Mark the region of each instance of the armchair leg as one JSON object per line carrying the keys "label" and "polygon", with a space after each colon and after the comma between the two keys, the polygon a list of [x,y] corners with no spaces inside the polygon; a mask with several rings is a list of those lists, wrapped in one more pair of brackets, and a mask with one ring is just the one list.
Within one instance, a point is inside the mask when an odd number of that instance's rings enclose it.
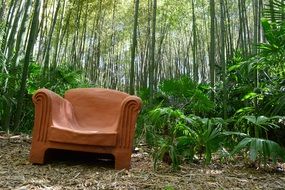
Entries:
{"label": "armchair leg", "polygon": [[123,151],[119,152],[119,151],[114,155],[115,159],[115,169],[117,170],[128,169],[126,170],[130,169],[131,161],[131,152],[129,151]]}
{"label": "armchair leg", "polygon": [[45,153],[47,149],[47,148],[39,146],[33,145],[32,145],[30,153],[30,159],[29,159],[31,163],[36,164],[44,164],[45,158]]}

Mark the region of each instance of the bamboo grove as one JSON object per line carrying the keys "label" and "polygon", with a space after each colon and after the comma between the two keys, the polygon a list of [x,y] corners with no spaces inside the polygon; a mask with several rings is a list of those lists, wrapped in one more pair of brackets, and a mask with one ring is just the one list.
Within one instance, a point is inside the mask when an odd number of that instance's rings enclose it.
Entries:
{"label": "bamboo grove", "polygon": [[[260,0],[240,0],[236,1],[222,0],[183,0],[179,1],[167,0],[140,0],[45,0],[1,0],[0,6],[1,48],[1,125],[5,130],[11,125],[17,129],[24,116],[23,105],[27,94],[31,94],[36,88],[45,87],[59,79],[54,76],[58,68],[66,68],[67,73],[80,72],[78,80],[83,80],[90,85],[119,89],[133,93],[143,88],[149,88],[151,93],[155,92],[160,81],[186,75],[198,82],[210,82],[212,87],[220,81],[225,80],[228,62],[238,51],[242,56],[249,57],[257,53],[256,44],[265,40],[260,23],[264,1]],[[38,78],[33,77],[37,69],[41,69]]]}
{"label": "bamboo grove", "polygon": [[[14,0],[8,1],[3,0],[1,9],[2,21],[2,49],[5,57],[4,68],[14,59],[15,65],[20,64],[20,58],[27,50],[30,29],[35,30],[34,34],[36,39],[32,53],[31,58],[43,67],[45,77],[48,77],[48,70],[62,64],[67,65],[75,69],[82,69],[90,81],[101,86],[111,86],[121,88],[129,86],[130,56],[133,31],[134,15],[134,1],[106,0],[85,0],[77,1],[63,0],[59,1],[47,0],[39,2],[38,9],[36,1],[28,0],[18,1]],[[170,78],[183,74],[193,76],[196,80],[205,81],[209,79],[211,63],[213,62],[213,70],[216,74],[212,80],[217,79],[226,59],[232,56],[235,49],[241,49],[244,55],[250,55],[254,53],[254,44],[262,40],[260,24],[260,10],[263,1],[241,1],[233,2],[225,0],[215,1],[198,0],[188,1],[158,1],[154,7],[155,1],[140,1],[139,8],[137,34],[137,50],[135,56],[135,87],[146,86],[159,81],[164,78]],[[38,26],[32,28],[32,17],[38,17]],[[152,81],[148,82],[149,75],[154,75]],[[32,11],[37,8],[37,15]],[[149,72],[151,67],[153,71]]]}
{"label": "bamboo grove", "polygon": [[47,88],[63,95],[66,89],[81,87],[100,87],[116,89],[138,95],[143,99],[144,107],[138,120],[136,132],[136,142],[142,137],[152,150],[155,169],[160,161],[169,160],[168,164],[177,169],[181,162],[204,158],[205,163],[210,163],[214,154],[222,153],[224,158],[229,158],[242,151],[244,156],[249,155],[250,159],[264,165],[269,161],[285,160],[284,143],[285,71],[284,67],[285,57],[285,0],[279,0],[132,0],[0,0],[0,120],[0,130],[9,133],[30,132],[33,124],[33,114],[32,95],[38,88]]}

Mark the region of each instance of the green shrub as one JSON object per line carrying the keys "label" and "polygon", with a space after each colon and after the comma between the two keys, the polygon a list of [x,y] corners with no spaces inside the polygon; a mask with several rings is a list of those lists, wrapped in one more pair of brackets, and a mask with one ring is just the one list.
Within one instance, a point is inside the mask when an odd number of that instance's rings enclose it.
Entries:
{"label": "green shrub", "polygon": [[182,160],[192,161],[195,155],[197,155],[204,158],[205,163],[210,163],[212,158],[212,154],[218,151],[222,146],[223,139],[227,136],[223,132],[223,127],[227,123],[221,118],[201,118],[195,115],[185,116],[182,111],[168,107],[157,108],[149,112],[149,119],[150,123],[147,129],[147,142],[154,147],[154,167],[157,167],[158,160],[161,160],[171,164],[172,168],[177,169]]}
{"label": "green shrub", "polygon": [[193,81],[189,77],[183,76],[181,78],[175,79],[166,80],[162,81],[160,85],[159,84],[159,89],[163,95],[167,98],[169,105],[167,105],[181,110],[185,113],[188,114],[192,113],[198,115],[205,116],[209,114],[213,114],[214,109],[215,105],[209,98],[208,94],[210,93],[210,87],[205,84],[199,84]]}

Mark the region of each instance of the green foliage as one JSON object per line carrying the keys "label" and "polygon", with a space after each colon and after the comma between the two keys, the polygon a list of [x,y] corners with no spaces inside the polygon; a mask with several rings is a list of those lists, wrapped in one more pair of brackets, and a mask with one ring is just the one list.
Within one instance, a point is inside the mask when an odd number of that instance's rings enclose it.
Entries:
{"label": "green foliage", "polygon": [[[259,56],[260,60],[261,64],[262,63],[260,67],[268,69],[274,71],[279,70],[280,67],[282,67],[285,58],[284,57],[285,53],[284,52],[285,45],[284,47],[285,39],[284,33],[285,31],[285,23],[284,23],[280,25],[276,25],[276,23],[271,23],[266,19],[262,19],[262,24],[267,42],[266,43],[262,43],[258,46],[261,51]],[[275,73],[279,75],[279,72]]]}
{"label": "green foliage", "polygon": [[167,23],[167,26],[172,28],[175,29],[176,29],[191,19],[189,15],[190,3],[189,1],[185,0],[180,0],[180,5],[177,4],[177,2],[170,0],[164,0],[162,6],[158,8],[158,13],[157,17],[158,21],[161,21],[157,23],[159,24],[162,23]]}
{"label": "green foliage", "polygon": [[135,141],[136,139],[135,143],[137,143],[144,140],[144,137],[148,143],[148,144],[153,145],[154,141],[153,142],[154,136],[154,131],[154,126],[150,125],[149,124],[149,112],[154,109],[158,107],[158,105],[162,106],[166,106],[165,102],[166,98],[166,97],[160,94],[159,93],[155,94],[153,98],[150,98],[150,92],[148,88],[142,88],[139,90],[137,95],[141,98],[143,102],[143,106],[138,118],[135,136],[136,136]]}
{"label": "green foliage", "polygon": [[263,10],[263,16],[266,18],[271,20],[271,22],[277,23],[279,24],[284,22],[285,20],[285,5],[283,0],[272,0],[265,4],[265,8]]}
{"label": "green foliage", "polygon": [[149,120],[150,122],[147,135],[147,142],[154,146],[154,167],[157,168],[158,159],[164,161],[172,165],[173,169],[177,169],[181,160],[185,160],[192,161],[195,155],[204,156],[205,163],[210,163],[212,158],[212,154],[218,151],[223,144],[223,140],[226,136],[223,132],[223,128],[227,123],[221,118],[201,118],[195,115],[185,116],[183,112],[169,107],[157,108],[149,112]]}
{"label": "green foliage", "polygon": [[284,35],[285,31],[285,24],[283,23],[278,24],[270,21],[266,19],[262,19],[262,23],[267,41],[267,43],[263,43],[259,45],[260,54],[254,58],[260,60],[258,66],[262,71],[260,78],[260,92],[263,96],[263,100],[259,102],[261,108],[260,111],[264,111],[263,115],[264,114],[273,116],[274,115],[284,115],[285,113],[283,108],[285,96],[284,95],[284,82],[285,72],[284,68],[285,54],[285,39]]}
{"label": "green foliage", "polygon": [[168,138],[162,138],[158,141],[158,145],[159,146],[155,147],[155,152],[153,153],[154,161],[154,169],[156,170],[157,168],[158,160],[162,160],[171,165],[174,170],[178,169],[178,168],[180,161],[178,157],[177,146],[177,144],[173,142],[174,141]]}
{"label": "green foliage", "polygon": [[154,168],[156,169],[158,160],[167,160],[167,162],[172,165],[173,169],[177,169],[179,164],[178,151],[177,153],[179,139],[177,139],[178,135],[178,129],[183,125],[185,116],[181,111],[177,110],[168,107],[166,108],[156,108],[149,112],[149,118],[153,125],[150,125],[150,128],[148,129],[147,142],[151,143],[154,147]]}
{"label": "green foliage", "polygon": [[[230,115],[233,115],[237,111],[246,107],[252,107],[254,108],[253,112],[258,115],[284,115],[282,107],[284,104],[284,95],[283,91],[284,87],[283,79],[285,75],[284,69],[285,49],[285,40],[284,35],[285,29],[285,25],[271,22],[267,19],[262,19],[262,24],[267,42],[258,45],[259,51],[258,55],[255,56],[248,59],[245,59],[237,52],[230,63],[228,70],[228,90],[231,101],[230,109],[231,111]],[[258,76],[259,80],[257,89],[254,85],[255,75],[254,74],[256,68],[259,71]]]}
{"label": "green foliage", "polygon": [[[229,114],[235,122],[233,130],[238,132],[229,132],[227,135],[231,134],[233,140],[239,142],[232,151],[232,155],[237,153],[246,148],[249,152],[250,159],[254,161],[261,161],[265,162],[271,159],[275,162],[279,158],[284,159],[284,151],[277,143],[267,138],[272,137],[272,132],[278,130],[278,134],[282,134],[282,122],[283,118],[275,115],[284,115],[284,84],[283,80],[285,75],[284,69],[285,49],[285,40],[284,35],[285,31],[284,18],[284,1],[274,0],[272,5],[270,2],[264,12],[265,19],[262,19],[262,24],[267,42],[258,45],[259,53],[255,56],[246,59],[237,52],[229,63],[227,80],[228,95],[231,102],[229,106]],[[258,71],[258,88],[254,87],[255,73],[256,68]],[[248,136],[239,141],[241,134]]]}
{"label": "green foliage", "polygon": [[214,111],[215,105],[209,98],[208,96],[210,88],[208,85],[204,84],[198,84],[190,79],[189,77],[183,76],[178,79],[172,79],[163,81],[159,86],[159,88],[163,95],[164,95],[169,98],[168,99],[169,105],[178,109],[182,110],[186,113],[192,113],[198,115],[206,115]]}
{"label": "green foliage", "polygon": [[266,165],[266,162],[270,159],[275,163],[279,157],[280,158],[284,161],[285,159],[285,153],[284,149],[281,148],[279,144],[273,141],[265,139],[257,138],[246,137],[241,141],[239,143],[233,150],[230,155],[233,155],[239,152],[243,149],[245,149],[245,148],[249,150],[249,156],[252,161],[256,161],[256,160],[260,161],[262,160]]}
{"label": "green foliage", "polygon": [[[267,134],[269,130],[274,129],[279,129],[278,122],[284,117],[276,116],[272,117],[260,116],[248,115],[244,115],[237,119],[237,124],[239,131],[245,131],[248,135],[239,142],[234,148],[231,153],[232,156],[237,153],[242,151],[244,149],[248,149],[249,155],[250,160],[259,162],[262,161],[265,163],[271,159],[274,163],[278,158],[285,159],[284,151],[279,144],[271,140],[268,140],[268,136]],[[245,135],[239,132],[233,135],[243,136]]]}
{"label": "green foliage", "polygon": [[[275,115],[285,115],[285,70],[284,66],[285,58],[285,23],[284,0],[271,0],[266,6],[262,25],[266,42],[258,45],[258,54],[251,57],[246,57],[237,49],[227,63],[227,69],[226,83],[219,82],[219,75],[217,71],[217,82],[215,88],[211,89],[209,84],[197,83],[187,76],[162,81],[153,97],[150,98],[149,88],[140,89],[138,96],[143,99],[144,106],[138,119],[136,138],[137,142],[144,135],[146,142],[153,147],[155,164],[155,168],[161,159],[176,169],[183,160],[191,161],[199,156],[207,163],[211,161],[212,155],[225,145],[230,151],[232,144],[238,144],[231,153],[235,154],[247,147],[251,160],[264,160],[282,158],[282,150],[278,144],[268,139],[272,138],[272,130],[276,130],[278,134],[284,134],[284,122],[279,121],[284,119]],[[34,62],[30,64],[26,91],[24,95],[24,103],[21,131],[30,132],[33,125],[33,105],[31,99],[33,93],[40,88],[47,88],[63,95],[67,89],[79,87],[89,87],[89,81],[83,77],[85,73],[73,69],[83,66],[87,71],[93,69],[102,84],[106,78],[116,79],[121,77],[128,82],[128,68],[129,32],[132,27],[132,17],[133,8],[128,1],[82,1],[78,4],[75,0],[67,2],[62,25],[57,23],[53,37],[60,33],[61,45],[52,38],[51,55],[55,52],[55,47],[64,48],[66,55],[56,69],[47,69],[48,77],[44,76],[40,65]],[[163,69],[157,77],[176,77],[183,73],[191,73],[191,59],[189,52],[193,47],[191,34],[192,26],[189,22],[192,18],[191,12],[193,8],[190,1],[177,1],[167,0],[158,2],[157,19],[157,64],[164,65],[155,69]],[[5,117],[11,112],[11,127],[13,123],[13,118],[16,107],[17,92],[20,85],[20,78],[22,71],[22,63],[13,68],[11,63],[6,63],[5,56],[0,52],[0,119],[0,130],[6,130],[2,126]],[[138,86],[147,86],[147,67],[141,67],[143,63],[148,63],[149,36],[152,13],[150,1],[140,1],[138,52]],[[202,75],[207,74],[207,68],[201,65],[205,60],[204,56],[209,36],[208,31],[203,29],[208,23],[207,16],[208,3],[203,1],[194,1],[197,35],[198,39],[196,61],[204,70]],[[220,118],[223,114],[224,84],[227,91],[227,120]],[[0,37],[5,41],[3,29],[8,23],[2,22],[0,26]],[[239,7],[237,3],[227,6],[230,13]],[[49,21],[45,29],[41,27],[41,33],[46,34],[50,27]],[[215,100],[211,101],[208,94],[215,91]],[[256,79],[255,73],[258,69],[258,86],[254,83]],[[238,34],[232,31],[233,43]],[[93,63],[98,57],[99,65]],[[65,62],[70,63],[73,67],[66,66]],[[117,81],[114,86],[123,84]],[[44,44],[38,48],[46,48]],[[48,14],[46,20],[51,20]],[[202,77],[203,82],[208,77]],[[40,52],[39,57],[45,56]],[[169,65],[172,70],[168,73]],[[253,18],[249,17],[249,24]],[[42,39],[47,40],[45,34]],[[77,62],[78,56],[82,59]],[[175,64],[177,72],[173,69]],[[84,61],[84,66],[79,62]],[[60,50],[59,55],[64,54]],[[11,104],[11,108],[6,107]]]}
{"label": "green foliage", "polygon": [[[240,52],[236,52],[233,57],[229,62],[228,68],[227,77],[226,87],[228,95],[228,100],[231,102],[227,106],[227,115],[230,117],[234,116],[238,112],[242,110],[247,107],[248,108],[253,107],[254,103],[253,101],[255,96],[258,96],[258,94],[254,92],[254,85],[253,87],[254,82],[253,65],[242,56]],[[216,100],[219,110],[222,110],[221,104],[223,96],[223,90],[222,85],[216,85]],[[251,109],[245,109],[248,111]],[[222,113],[218,114],[222,116]],[[253,111],[255,110],[250,110]]]}
{"label": "green foliage", "polygon": [[262,116],[244,115],[238,119],[237,123],[240,127],[239,126],[240,130],[242,128],[241,126],[246,126],[245,129],[247,133],[248,134],[257,138],[263,137],[262,136],[262,132],[265,132],[265,137],[267,137],[267,131],[270,129],[275,129],[280,127],[277,124],[278,120],[283,118],[278,116],[270,117]]}
{"label": "green foliage", "polygon": [[[285,75],[284,64],[285,60],[285,40],[284,36],[285,30],[285,25],[281,22],[271,22],[267,19],[263,19],[262,24],[267,42],[258,45],[258,54],[252,57],[246,58],[237,51],[233,57],[228,63],[227,81],[226,86],[230,102],[227,107],[228,120],[208,116],[222,115],[222,109],[221,104],[223,96],[222,83],[217,83],[215,87],[216,96],[215,101],[216,105],[209,100],[210,89],[207,84],[197,84],[187,77],[162,81],[159,86],[159,93],[157,94],[156,104],[161,106],[158,108],[150,109],[146,130],[147,142],[155,147],[154,151],[155,165],[158,160],[164,160],[167,156],[171,162],[173,168],[177,168],[179,164],[182,160],[193,160],[197,154],[205,159],[205,163],[209,163],[212,158],[212,154],[217,152],[220,148],[226,146],[230,150],[236,145],[231,154],[235,154],[246,148],[249,150],[249,156],[251,160],[266,161],[271,159],[274,161],[279,158],[284,159],[284,152],[277,142],[268,139],[272,138],[277,139],[272,135],[272,131],[278,130],[277,134],[282,134],[282,129],[284,129],[283,118],[275,115],[284,115],[285,97],[284,93],[285,85],[284,79]],[[255,84],[255,71],[258,70],[258,88]]]}
{"label": "green foliage", "polygon": [[81,87],[86,87],[90,86],[88,83],[87,79],[83,78],[82,77],[82,72],[77,70],[78,71],[75,71],[70,67],[63,65],[61,65],[55,69],[50,70],[48,79],[43,79],[41,66],[37,64],[31,64],[30,67],[30,76],[27,83],[27,89],[29,94],[33,94],[37,89],[42,88],[46,88],[51,90],[59,94],[63,95],[65,91],[72,88]]}
{"label": "green foliage", "polygon": [[[220,114],[222,98],[222,86],[216,85],[216,91],[217,95],[215,99],[217,106],[209,100],[208,95],[211,92],[209,86],[204,84],[197,84],[187,77],[182,77],[178,79],[165,80],[159,85],[160,99],[158,103],[161,107],[151,110],[149,116],[146,137],[148,143],[154,146],[154,150],[155,168],[158,160],[169,161],[173,168],[177,169],[182,160],[192,161],[197,156],[203,157],[206,164],[211,162],[213,152],[216,153],[222,148],[226,152],[225,146],[231,150],[236,143],[239,142],[235,147],[232,153],[237,153],[245,148],[249,148],[251,160],[275,160],[282,155],[280,147],[277,143],[268,139],[270,132],[274,129],[279,129],[282,117],[274,116],[283,111],[282,106],[278,107],[278,101],[282,105],[283,95],[280,90],[284,88],[277,76],[275,78],[276,70],[280,69],[279,75],[282,73],[281,64],[283,60],[265,53],[260,45],[260,55],[246,59],[237,52],[230,63],[231,65],[228,70],[227,83],[227,89],[230,102],[227,112],[230,117],[227,121],[220,118],[208,118],[204,116]],[[260,80],[258,89],[254,85],[254,73],[256,69],[263,69],[259,77]],[[274,69],[270,68],[269,60],[275,59],[276,64]],[[265,108],[272,110],[276,110],[276,114],[272,116],[272,112]],[[277,151],[276,155],[273,151]]]}
{"label": "green foliage", "polygon": [[212,158],[212,153],[217,152],[220,147],[222,146],[223,140],[225,136],[223,132],[222,127],[226,125],[227,123],[221,118],[201,118],[197,116],[193,115],[189,116],[188,118],[191,125],[190,128],[191,128],[190,137],[194,139],[195,145],[195,152],[199,154],[204,154],[205,156],[205,162],[209,164]]}

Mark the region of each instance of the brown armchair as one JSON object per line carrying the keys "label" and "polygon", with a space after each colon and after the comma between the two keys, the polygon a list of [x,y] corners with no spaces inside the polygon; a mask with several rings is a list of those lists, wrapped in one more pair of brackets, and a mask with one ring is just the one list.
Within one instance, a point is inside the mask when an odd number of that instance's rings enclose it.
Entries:
{"label": "brown armchair", "polygon": [[141,98],[129,95],[125,93],[114,90],[98,88],[79,88],[66,91],[64,98],[49,90],[45,89],[38,90],[33,96],[33,101],[35,105],[35,116],[32,143],[30,154],[30,162],[38,164],[43,164],[45,159],[45,153],[47,149],[59,149],[90,152],[112,154],[115,159],[115,169],[129,169],[130,165],[133,140],[137,115],[141,108]]}

